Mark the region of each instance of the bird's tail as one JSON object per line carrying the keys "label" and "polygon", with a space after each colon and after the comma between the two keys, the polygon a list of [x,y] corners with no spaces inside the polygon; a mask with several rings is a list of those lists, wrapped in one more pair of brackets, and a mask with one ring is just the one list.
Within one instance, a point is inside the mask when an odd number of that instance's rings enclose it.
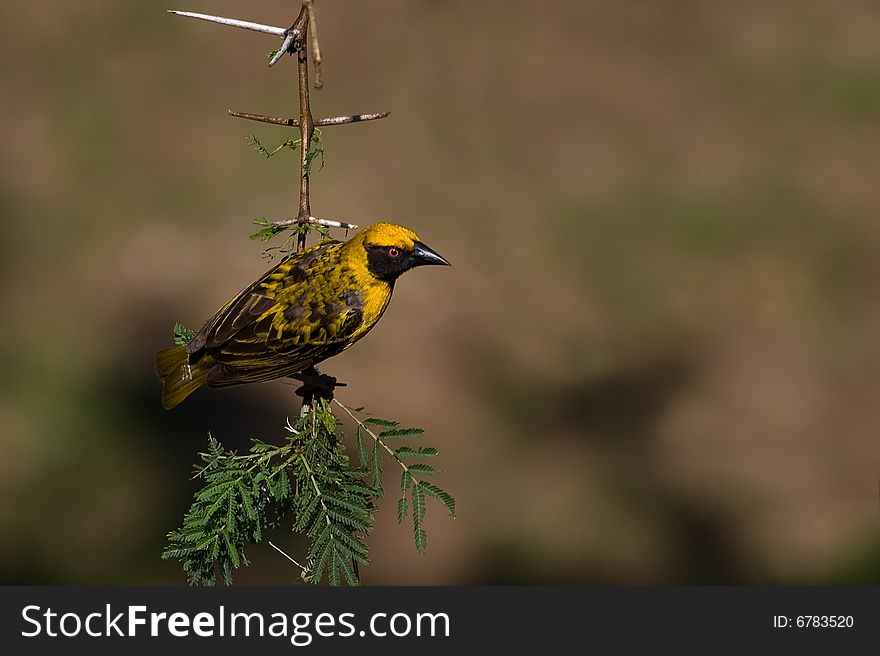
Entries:
{"label": "bird's tail", "polygon": [[210,357],[204,356],[195,364],[189,364],[185,344],[160,351],[156,357],[156,372],[163,385],[162,396],[163,405],[165,409],[170,409],[175,407],[191,394],[204,385],[209,371],[213,363],[208,361]]}

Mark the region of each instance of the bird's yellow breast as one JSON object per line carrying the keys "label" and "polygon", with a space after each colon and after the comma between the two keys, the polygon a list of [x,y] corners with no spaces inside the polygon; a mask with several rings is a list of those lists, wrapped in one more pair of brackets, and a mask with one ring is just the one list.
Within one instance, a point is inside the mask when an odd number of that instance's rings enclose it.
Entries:
{"label": "bird's yellow breast", "polygon": [[393,284],[377,279],[369,270],[366,254],[361,240],[352,239],[343,246],[340,261],[341,265],[353,288],[358,290],[362,296],[363,323],[355,333],[351,342],[357,341],[371,329],[381,317],[386,309],[392,296]]}
{"label": "bird's yellow breast", "polygon": [[368,330],[379,320],[389,304],[392,294],[393,286],[387,283],[372,279],[361,288],[364,299],[364,333]]}

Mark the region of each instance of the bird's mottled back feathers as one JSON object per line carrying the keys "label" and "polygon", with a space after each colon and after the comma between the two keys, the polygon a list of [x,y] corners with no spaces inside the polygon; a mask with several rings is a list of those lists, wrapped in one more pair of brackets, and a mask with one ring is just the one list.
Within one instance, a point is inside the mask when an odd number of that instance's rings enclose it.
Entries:
{"label": "bird's mottled back feathers", "polygon": [[360,336],[364,317],[364,297],[355,262],[347,255],[343,242],[328,241],[302,252],[291,254],[224,306],[205,325],[187,349],[191,360],[197,360],[203,353],[209,353],[218,364],[207,378],[210,386],[268,380],[300,371],[309,365],[342,351]]}

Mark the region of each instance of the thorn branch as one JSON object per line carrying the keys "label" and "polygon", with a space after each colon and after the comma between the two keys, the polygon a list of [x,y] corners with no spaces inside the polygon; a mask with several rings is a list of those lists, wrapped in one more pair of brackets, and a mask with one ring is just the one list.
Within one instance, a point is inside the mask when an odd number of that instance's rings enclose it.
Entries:
{"label": "thorn branch", "polygon": [[[309,86],[309,55],[310,51],[315,74],[314,87],[319,90],[323,85],[321,74],[321,64],[322,58],[317,36],[317,25],[313,0],[301,0],[301,9],[291,27],[284,28],[247,21],[185,11],[167,10],[172,14],[263,33],[283,38],[281,46],[269,62],[269,66],[273,66],[286,54],[297,54],[297,84],[299,103],[299,118],[276,117],[228,110],[229,116],[279,125],[298,128],[300,135],[300,150],[299,203],[296,217],[277,221],[269,225],[275,228],[282,228],[304,224],[310,224],[349,230],[356,229],[357,225],[337,220],[312,217],[310,205],[310,162],[312,141],[315,128],[319,127],[377,120],[389,116],[388,112],[339,116],[314,120],[311,112]],[[305,248],[306,232],[300,232],[297,236],[297,250]]]}

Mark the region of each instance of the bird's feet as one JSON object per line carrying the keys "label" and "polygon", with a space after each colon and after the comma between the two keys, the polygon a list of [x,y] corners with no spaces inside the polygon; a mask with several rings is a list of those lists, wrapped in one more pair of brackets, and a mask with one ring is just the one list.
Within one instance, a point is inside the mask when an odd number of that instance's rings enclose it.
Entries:
{"label": "bird's feet", "polygon": [[336,378],[331,376],[319,373],[316,367],[312,366],[300,373],[296,374],[291,377],[304,383],[295,391],[297,395],[303,398],[303,405],[310,405],[314,399],[323,399],[329,402],[334,398],[334,391],[336,387],[343,387],[347,384],[338,382]]}

